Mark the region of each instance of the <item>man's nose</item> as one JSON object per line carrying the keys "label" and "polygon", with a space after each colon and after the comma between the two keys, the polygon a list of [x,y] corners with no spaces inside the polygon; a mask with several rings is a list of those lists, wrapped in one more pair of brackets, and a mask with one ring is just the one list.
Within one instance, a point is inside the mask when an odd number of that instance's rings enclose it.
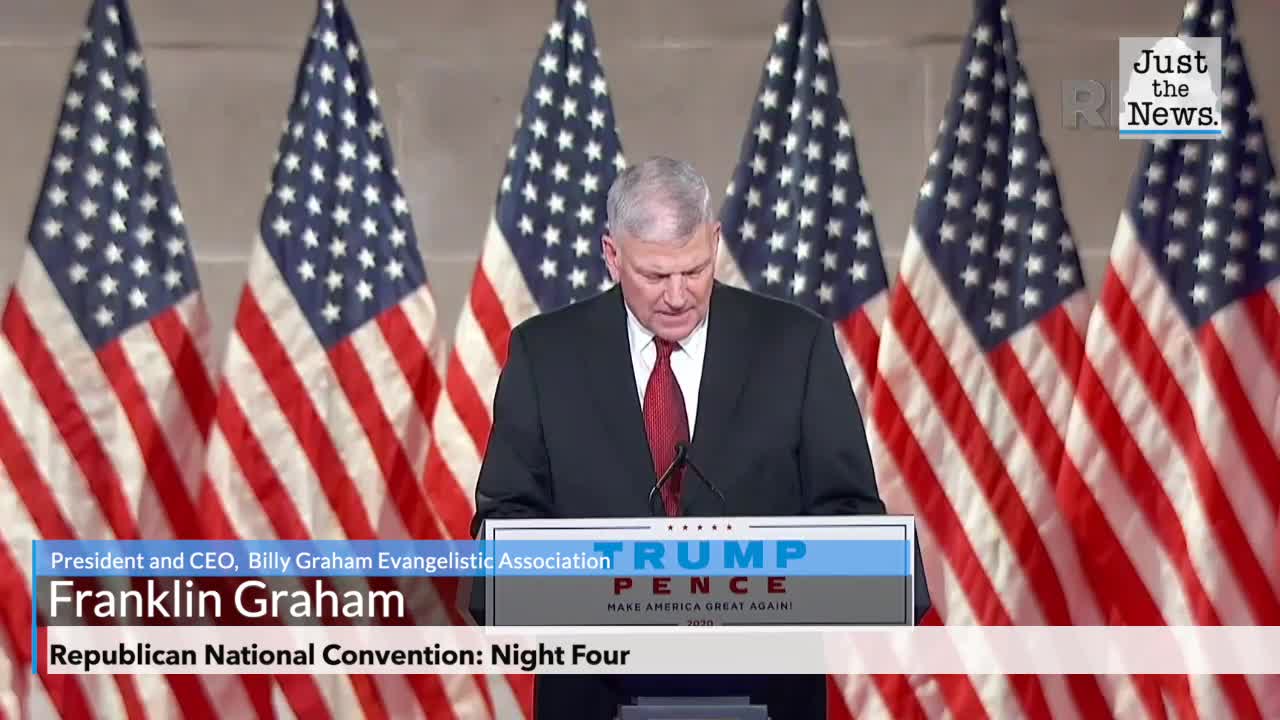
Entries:
{"label": "man's nose", "polygon": [[683,306],[688,300],[687,281],[682,274],[674,274],[667,277],[664,288],[664,298],[669,306],[678,308]]}

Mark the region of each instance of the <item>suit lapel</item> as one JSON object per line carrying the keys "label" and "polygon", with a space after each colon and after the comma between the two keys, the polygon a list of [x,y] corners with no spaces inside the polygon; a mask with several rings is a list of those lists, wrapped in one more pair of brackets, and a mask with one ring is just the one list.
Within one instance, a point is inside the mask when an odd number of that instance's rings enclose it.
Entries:
{"label": "suit lapel", "polygon": [[600,416],[614,438],[616,450],[629,476],[646,494],[656,480],[631,358],[625,310],[620,290],[616,285],[601,298],[593,315],[594,337],[584,347],[585,376],[592,387],[592,396],[598,399]]}
{"label": "suit lapel", "polygon": [[[731,426],[756,351],[743,344],[741,340],[749,330],[748,320],[736,298],[718,282],[713,291],[695,427],[691,445],[691,457],[712,483],[722,487],[723,481],[718,478],[718,471],[722,464],[719,459],[727,429]],[[711,497],[710,493],[686,473],[684,508],[698,497]]]}

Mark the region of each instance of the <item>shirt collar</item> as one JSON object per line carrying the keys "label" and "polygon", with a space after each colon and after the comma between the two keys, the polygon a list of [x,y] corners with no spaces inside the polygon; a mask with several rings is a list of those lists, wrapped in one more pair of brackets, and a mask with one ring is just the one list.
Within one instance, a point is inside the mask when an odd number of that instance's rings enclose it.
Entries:
{"label": "shirt collar", "polygon": [[[642,325],[624,301],[627,319],[628,336],[633,350],[638,351],[644,350],[654,340],[654,334]],[[697,356],[705,346],[709,316],[709,312],[693,330],[690,334],[678,342],[681,351]]]}

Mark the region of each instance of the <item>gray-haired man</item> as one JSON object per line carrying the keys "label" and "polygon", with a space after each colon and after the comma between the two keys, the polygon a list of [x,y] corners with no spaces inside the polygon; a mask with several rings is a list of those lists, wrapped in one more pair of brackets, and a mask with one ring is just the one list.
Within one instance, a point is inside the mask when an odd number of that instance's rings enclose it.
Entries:
{"label": "gray-haired man", "polygon": [[[598,296],[531,319],[514,329],[494,401],[494,422],[477,487],[475,527],[488,518],[648,516],[655,511],[648,500],[656,479],[672,462],[680,443],[721,493],[676,474],[663,486],[662,503],[669,515],[726,515],[883,514],[859,410],[829,322],[800,306],[723,285],[714,279],[720,233],[705,180],[686,163],[653,157],[622,172],[609,192],[605,259],[616,286]],[[613,718],[618,704],[639,691],[637,678],[539,676],[535,695],[539,718]],[[696,690],[700,681],[711,694],[740,694],[745,688],[756,702],[767,703],[772,720],[825,718],[825,686],[823,677],[777,675],[769,677],[684,679],[683,685]]]}

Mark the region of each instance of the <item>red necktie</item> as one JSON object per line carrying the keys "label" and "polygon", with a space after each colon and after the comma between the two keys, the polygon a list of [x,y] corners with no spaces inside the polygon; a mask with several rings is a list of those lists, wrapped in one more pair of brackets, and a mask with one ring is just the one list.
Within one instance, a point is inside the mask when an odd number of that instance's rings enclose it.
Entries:
{"label": "red necktie", "polygon": [[[655,470],[658,478],[668,469],[676,456],[676,448],[679,443],[689,441],[689,427],[683,396],[671,367],[670,356],[676,345],[671,341],[655,338],[657,352],[655,365],[649,378],[644,399],[644,419]],[[668,516],[678,516],[680,512],[680,495],[683,467],[672,474],[662,488],[663,502]]]}

